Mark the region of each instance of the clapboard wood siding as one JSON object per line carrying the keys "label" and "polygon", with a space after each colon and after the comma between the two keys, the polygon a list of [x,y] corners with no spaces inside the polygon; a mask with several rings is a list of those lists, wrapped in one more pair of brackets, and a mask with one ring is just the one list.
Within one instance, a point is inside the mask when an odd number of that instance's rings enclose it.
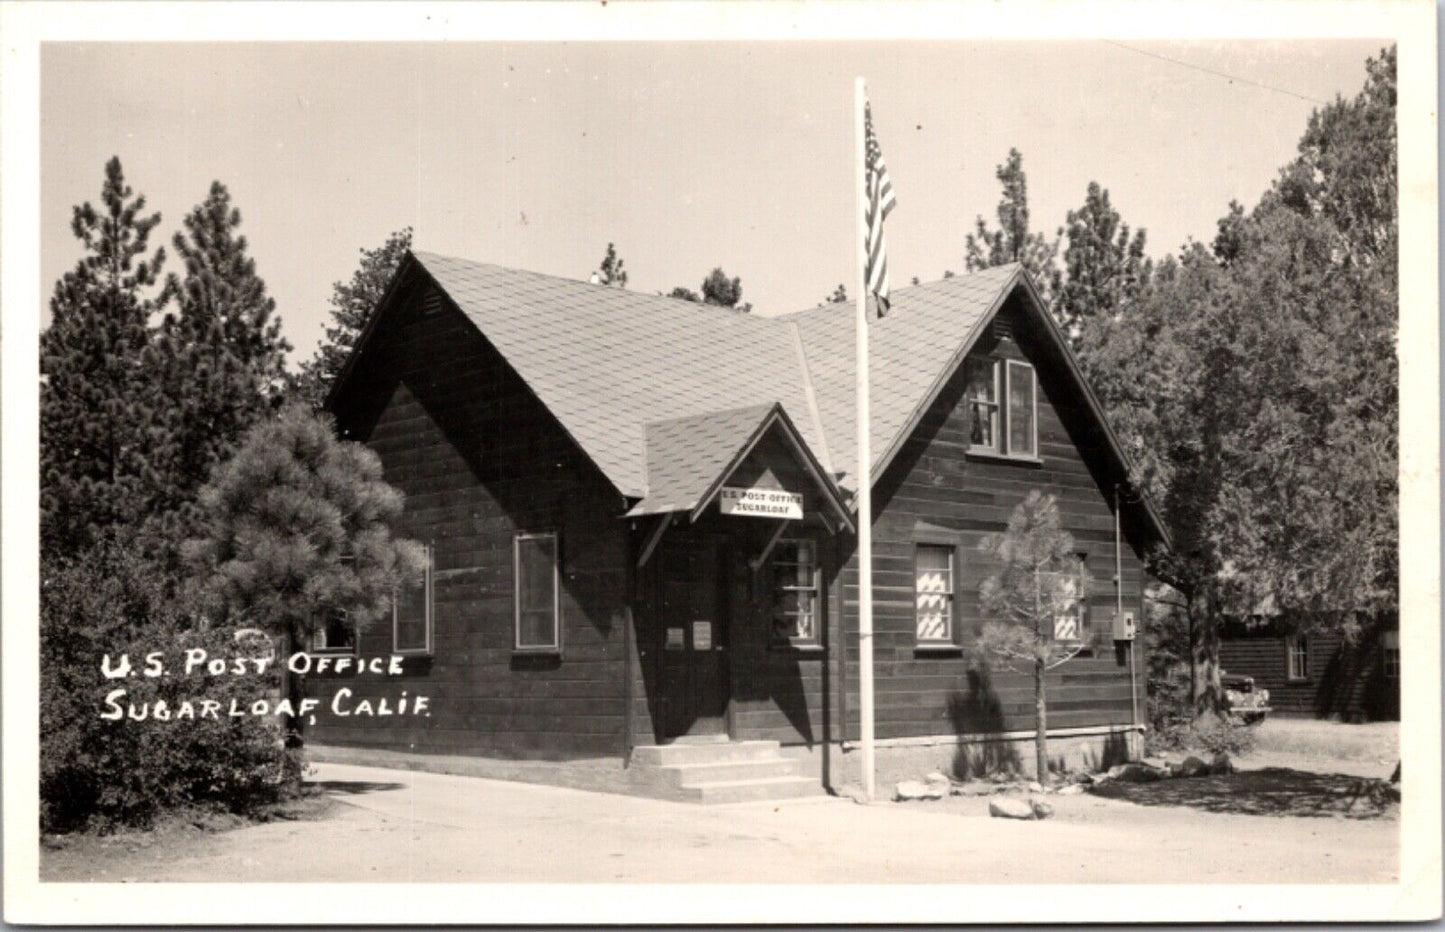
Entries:
{"label": "clapboard wood siding", "polygon": [[1270,705],[1276,714],[1357,720],[1393,720],[1399,718],[1399,681],[1385,675],[1383,634],[1394,627],[1393,618],[1369,627],[1353,645],[1339,635],[1319,634],[1306,636],[1308,662],[1305,679],[1288,678],[1287,636],[1272,626],[1249,631],[1234,625],[1227,626],[1220,641],[1220,667],[1228,673],[1253,677],[1256,687],[1270,690]]}
{"label": "clapboard wood siding", "polygon": [[[1033,488],[1056,494],[1064,527],[1073,534],[1093,577],[1088,610],[1089,625],[1102,634],[1098,649],[1052,671],[1047,682],[1050,728],[1131,724],[1133,705],[1128,652],[1108,638],[1115,605],[1115,523],[1112,500],[1114,477],[1104,473],[1106,442],[1075,391],[1022,314],[1016,297],[999,312],[1007,326],[988,330],[970,355],[1030,361],[1038,374],[1038,463],[993,460],[968,453],[969,428],[963,367],[947,383],[874,489],[873,569],[876,734],[881,738],[1026,730],[1034,726],[1033,679],[978,656],[971,648],[984,620],[977,587],[991,567],[978,546],[986,535],[1004,530],[1012,510]],[[955,584],[959,651],[943,655],[918,651],[915,627],[914,551],[918,543],[937,539],[941,531],[957,548],[959,574]],[[847,561],[842,571],[843,628],[848,736],[858,735],[857,562],[854,540],[843,541]],[[1128,508],[1124,514],[1123,605],[1138,616],[1142,594],[1142,530]],[[1142,640],[1135,669],[1145,669]]]}
{"label": "clapboard wood siding", "polygon": [[[354,719],[320,715],[310,733],[317,741],[418,751],[570,756],[620,753],[624,730],[628,528],[618,517],[623,501],[513,371],[467,320],[424,282],[390,308],[333,408],[344,436],[364,442],[381,457],[385,478],[407,496],[399,533],[434,546],[434,655],[406,659],[403,677],[310,677],[310,690],[325,700],[343,686],[354,691],[352,702],[409,694],[429,697],[431,716]],[[514,652],[514,534],[556,530],[561,558],[561,656],[532,656]],[[363,657],[391,652],[390,620],[360,635],[359,652]]]}

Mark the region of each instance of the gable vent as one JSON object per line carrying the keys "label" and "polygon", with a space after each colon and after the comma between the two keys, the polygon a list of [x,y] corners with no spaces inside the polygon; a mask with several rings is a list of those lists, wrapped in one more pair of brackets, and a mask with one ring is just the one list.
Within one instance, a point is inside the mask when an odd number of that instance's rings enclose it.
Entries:
{"label": "gable vent", "polygon": [[999,340],[1013,340],[1013,327],[1011,322],[1000,317],[996,317],[992,323],[992,332],[994,337]]}
{"label": "gable vent", "polygon": [[431,316],[440,312],[443,306],[443,298],[438,289],[428,288],[423,293],[418,304],[418,315],[424,317]]}

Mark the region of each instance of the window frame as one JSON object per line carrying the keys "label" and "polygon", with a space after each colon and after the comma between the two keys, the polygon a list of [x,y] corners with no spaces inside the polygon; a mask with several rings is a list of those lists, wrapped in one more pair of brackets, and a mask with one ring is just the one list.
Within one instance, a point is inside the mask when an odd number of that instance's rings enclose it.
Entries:
{"label": "window frame", "polygon": [[[1292,683],[1305,682],[1309,680],[1309,644],[1307,636],[1298,634],[1287,636],[1284,641],[1285,646],[1286,672],[1286,680]],[[1300,659],[1300,669],[1296,670],[1295,662],[1297,653]]]}
{"label": "window frame", "polygon": [[[1062,615],[1054,616],[1050,639],[1054,643],[1078,647],[1079,653],[1090,653],[1094,642],[1091,628],[1090,605],[1089,601],[1091,594],[1088,584],[1082,584],[1082,590],[1076,593],[1076,602],[1073,610],[1075,615],[1078,637],[1071,639],[1058,637],[1058,624]],[[1077,572],[1065,577],[1071,582],[1082,583],[1087,562],[1087,552],[1080,551],[1075,554]]]}
{"label": "window frame", "polygon": [[[965,374],[968,386],[965,390],[965,399],[968,409],[970,441],[968,452],[993,456],[1005,456],[1004,438],[1005,428],[1003,387],[998,359],[991,357],[968,357],[965,362]],[[976,405],[990,406],[993,410],[992,426],[993,430],[993,445],[976,444],[972,442],[972,428],[976,412]],[[972,373],[969,369],[984,363],[989,367],[992,378],[994,401],[990,402],[975,399],[969,390],[972,385]]]}
{"label": "window frame", "polygon": [[1398,630],[1385,631],[1382,640],[1382,672],[1387,679],[1396,680],[1400,678],[1401,659]]}
{"label": "window frame", "polygon": [[[926,536],[914,539],[913,568],[913,608],[914,649],[921,652],[938,651],[952,652],[959,650],[959,605],[960,548],[957,540],[947,540]],[[948,556],[949,577],[947,630],[942,638],[923,639],[919,636],[918,623],[918,600],[919,554],[925,547],[945,551]]]}
{"label": "window frame", "polygon": [[[968,432],[971,438],[976,405],[992,404],[995,413],[994,434],[995,443],[991,446],[975,444],[970,440],[966,451],[968,455],[1031,464],[1042,464],[1042,459],[1039,453],[1039,382],[1036,368],[1029,360],[1000,356],[969,356],[965,362],[965,367],[986,364],[992,369],[996,402],[992,403],[975,400],[965,387],[965,403],[968,408]],[[1012,427],[1010,404],[1010,392],[1015,368],[1027,369],[1029,375],[1031,391],[1030,451],[1020,453],[1013,450],[1010,436]]]}
{"label": "window frame", "polygon": [[[1038,459],[1038,381],[1035,367],[1026,361],[1007,358],[1002,360],[1005,377],[1004,402],[1002,406],[1005,410],[1005,428],[1000,437],[1005,441],[1005,455],[1019,459]],[[1027,369],[1030,386],[1030,449],[1024,453],[1018,453],[1013,450],[1012,436],[1013,426],[1012,395],[1013,371],[1016,367]]]}
{"label": "window frame", "polygon": [[425,545],[426,563],[423,573],[423,583],[425,643],[421,648],[410,647],[402,648],[398,642],[399,624],[399,607],[395,589],[392,598],[392,653],[403,656],[431,656],[434,651],[434,631],[435,615],[434,602],[435,554],[433,545],[429,543]]}
{"label": "window frame", "polygon": [[[359,656],[359,649],[360,633],[351,627],[351,642],[350,646],[334,647],[325,645],[317,646],[318,636],[324,639],[327,625],[330,621],[323,621],[321,625],[312,625],[306,648],[306,653],[317,656]],[[354,555],[348,552],[342,552],[338,561],[344,564],[355,561]],[[343,622],[347,619],[348,613],[344,610],[337,610]]]}
{"label": "window frame", "polygon": [[[560,591],[561,566],[560,535],[554,530],[535,532],[517,532],[513,537],[514,636],[513,649],[516,653],[538,654],[560,654],[562,647],[562,617]],[[522,587],[521,545],[524,540],[533,540],[550,539],[552,543],[552,642],[548,644],[534,644],[522,645],[521,640],[522,600]]]}
{"label": "window frame", "polygon": [[[769,607],[769,626],[768,641],[770,649],[786,650],[791,649],[813,650],[822,649],[822,636],[824,621],[821,549],[816,539],[808,537],[783,537],[778,541],[768,561],[770,574],[768,591]],[[785,639],[777,635],[776,622],[780,613],[777,607],[779,592],[812,592],[813,616],[813,633],[809,636],[791,635]],[[809,587],[790,585],[780,587],[778,583],[778,570],[781,565],[802,566],[800,561],[780,561],[779,555],[787,552],[787,548],[805,544],[812,553],[812,581]]]}
{"label": "window frame", "polygon": [[[335,647],[323,644],[318,646],[318,639],[324,639],[326,631],[327,622],[323,622],[318,626],[313,626],[306,653],[316,656],[359,656],[359,633],[352,629],[351,645]],[[345,610],[337,610],[344,623],[348,614]]]}

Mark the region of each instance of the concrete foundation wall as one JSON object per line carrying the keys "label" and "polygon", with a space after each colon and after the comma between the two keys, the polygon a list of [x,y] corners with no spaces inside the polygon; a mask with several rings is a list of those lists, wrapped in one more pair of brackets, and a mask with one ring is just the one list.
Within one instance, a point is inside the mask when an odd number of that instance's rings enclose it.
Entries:
{"label": "concrete foundation wall", "polygon": [[[876,784],[880,789],[905,779],[917,779],[935,770],[961,780],[1010,769],[1028,777],[1036,776],[1033,736],[1012,734],[1001,736],[945,736],[897,741],[880,740],[875,747]],[[1126,727],[1049,735],[1048,752],[1053,771],[1082,770],[1097,771],[1142,756],[1142,732]],[[784,746],[781,753],[799,759],[831,789],[861,784],[861,749],[854,741],[844,745]]]}

